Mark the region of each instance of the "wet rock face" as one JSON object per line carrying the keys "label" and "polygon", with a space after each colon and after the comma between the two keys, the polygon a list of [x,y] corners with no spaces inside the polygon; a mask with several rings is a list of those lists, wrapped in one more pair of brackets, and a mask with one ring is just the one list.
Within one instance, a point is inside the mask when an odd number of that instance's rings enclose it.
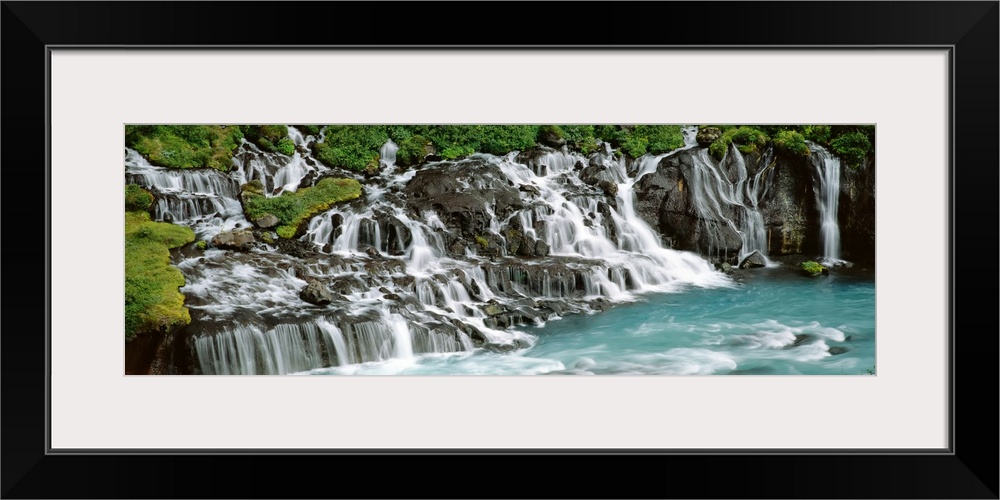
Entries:
{"label": "wet rock face", "polygon": [[315,305],[327,305],[333,302],[334,298],[333,296],[322,283],[316,280],[311,280],[300,292],[299,296],[302,300]]}
{"label": "wet rock face", "polygon": [[[739,197],[745,205],[752,206],[749,195],[757,174],[761,173],[757,188],[757,208],[763,220],[765,235],[764,251],[772,256],[813,252],[817,244],[813,226],[817,224],[810,166],[801,158],[752,154],[742,155],[743,165],[736,161],[734,152],[711,171],[698,170],[699,154],[705,162],[704,149],[694,148],[663,158],[655,171],[644,176],[635,184],[635,205],[637,214],[658,230],[673,248],[697,252],[705,256],[734,259],[742,249],[743,241],[736,229],[748,215],[743,208],[704,196],[707,182],[733,186],[732,194],[728,189],[721,191],[727,197]],[[716,215],[705,217],[705,211]],[[741,175],[747,179],[741,182]]]}
{"label": "wet rock face", "polygon": [[497,165],[478,158],[472,158],[457,162],[444,162],[430,165],[417,173],[407,184],[404,190],[409,206],[418,213],[430,210],[435,211],[449,228],[457,229],[464,237],[473,238],[487,233],[493,219],[505,219],[523,207],[518,187],[513,186]]}
{"label": "wet rock face", "polygon": [[841,171],[841,192],[838,216],[840,228],[843,257],[847,260],[862,264],[874,264],[876,227],[875,214],[875,187],[876,167],[873,157],[868,157],[864,163],[856,169],[843,165]]}
{"label": "wet rock face", "polygon": [[[673,248],[697,252],[706,255],[738,255],[742,245],[742,239],[724,218],[705,219],[699,212],[697,196],[692,192],[696,187],[692,186],[697,150],[687,150],[663,159],[656,171],[642,177],[635,185],[636,213],[653,227],[658,229]],[[738,215],[734,208],[719,204],[718,209],[725,218],[735,220]]]}
{"label": "wet rock face", "polygon": [[766,259],[763,256],[759,251],[755,251],[749,255],[742,260],[738,266],[740,269],[744,269],[764,267],[767,265]]}

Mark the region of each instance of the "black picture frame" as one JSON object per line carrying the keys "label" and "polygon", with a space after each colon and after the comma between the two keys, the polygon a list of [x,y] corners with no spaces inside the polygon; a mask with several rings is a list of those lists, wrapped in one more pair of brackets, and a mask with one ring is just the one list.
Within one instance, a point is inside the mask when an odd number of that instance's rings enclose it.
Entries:
{"label": "black picture frame", "polygon": [[[7,328],[2,341],[2,497],[7,498],[128,498],[485,497],[891,498],[998,498],[997,391],[997,287],[992,279],[998,245],[994,228],[974,228],[981,223],[993,224],[998,214],[998,83],[1000,4],[993,2],[706,2],[511,4],[482,3],[469,10],[462,4],[387,3],[187,2],[2,2],[3,109],[2,114],[5,209],[9,220],[32,221],[32,235],[2,246],[15,292],[4,296]],[[51,47],[190,46],[194,47],[463,46],[550,46],[554,44],[607,49],[645,47],[950,47],[952,79],[952,173],[951,254],[952,444],[948,453],[918,454],[840,453],[741,454],[737,453],[641,454],[626,451],[610,454],[500,452],[487,450],[473,453],[360,453],[351,455],[202,453],[49,454],[47,438],[48,223],[54,215],[41,187],[47,186],[48,53]],[[538,20],[570,23],[569,13],[592,21],[576,30],[548,32]],[[542,492],[526,485],[528,477],[547,486]],[[534,28],[512,32],[509,27],[527,21]],[[384,479],[374,484],[360,479],[372,473]],[[330,470],[330,477],[316,477],[308,470]],[[488,27],[476,16],[489,11]],[[45,238],[39,237],[41,220],[45,220]]]}

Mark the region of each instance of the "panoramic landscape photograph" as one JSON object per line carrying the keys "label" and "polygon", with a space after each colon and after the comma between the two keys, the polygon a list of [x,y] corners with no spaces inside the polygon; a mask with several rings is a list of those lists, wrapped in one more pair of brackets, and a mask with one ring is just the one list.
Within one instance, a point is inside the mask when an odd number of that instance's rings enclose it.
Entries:
{"label": "panoramic landscape photograph", "polygon": [[876,375],[876,177],[874,124],[766,125],[599,124],[289,125],[134,124],[124,126],[124,366],[126,375],[361,375],[431,376],[620,375],[630,376],[783,375]]}

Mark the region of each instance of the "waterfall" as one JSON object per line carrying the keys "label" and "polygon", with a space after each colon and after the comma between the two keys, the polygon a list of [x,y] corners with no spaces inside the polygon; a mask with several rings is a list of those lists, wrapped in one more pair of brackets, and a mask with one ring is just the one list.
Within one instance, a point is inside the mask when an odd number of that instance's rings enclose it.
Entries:
{"label": "waterfall", "polygon": [[[416,206],[406,191],[418,172],[395,165],[397,145],[389,140],[380,149],[380,175],[365,180],[365,200],[338,205],[310,219],[298,253],[287,254],[265,245],[244,253],[209,249],[176,262],[187,282],[181,289],[192,316],[192,346],[202,374],[282,374],[402,359],[412,363],[427,355],[467,356],[476,351],[513,352],[531,347],[538,340],[526,327],[570,314],[594,312],[607,304],[636,300],[642,293],[682,291],[688,287],[731,287],[731,281],[698,255],[664,247],[657,232],[636,214],[633,186],[638,179],[655,170],[666,155],[648,155],[632,161],[616,158],[609,149],[588,155],[548,149],[530,157],[477,154],[463,160],[426,163],[419,170],[453,169],[460,189],[484,194],[507,188],[521,204],[500,206],[488,201],[468,209],[483,215],[474,238],[463,232],[448,206]],[[232,172],[167,170],[147,164],[139,154],[129,150],[125,166],[128,181],[149,187],[175,213],[174,222],[190,225],[204,238],[236,224],[248,225],[239,208],[239,185],[259,179],[269,197],[310,185],[325,170],[304,148],[289,156],[264,151],[246,142],[235,153]],[[736,203],[750,211],[767,188],[759,176],[742,180],[726,188],[715,165],[705,158],[704,205]],[[311,279],[320,282],[335,299],[323,307],[303,301],[299,294]],[[288,135],[299,147],[313,140],[290,126]],[[685,149],[695,147],[696,128],[684,128]],[[586,183],[581,178],[581,169],[588,164],[600,171]]]}
{"label": "waterfall", "polygon": [[[766,153],[760,169],[753,178],[749,178],[744,158],[735,146],[731,144],[722,162],[715,162],[709,155],[707,149],[702,149],[692,156],[694,163],[691,173],[686,179],[692,205],[699,217],[699,223],[703,232],[709,239],[709,252],[729,247],[726,240],[729,229],[739,237],[741,244],[737,259],[737,264],[756,250],[766,258],[767,252],[766,229],[758,205],[767,193],[767,178],[771,171],[768,167],[770,151]],[[728,172],[723,170],[724,165],[729,166]]]}
{"label": "waterfall", "polygon": [[200,239],[209,239],[219,232],[250,224],[244,219],[238,197],[240,183],[237,175],[224,173],[213,169],[174,169],[154,166],[134,150],[126,149],[125,164],[126,183],[138,185],[150,191],[155,197],[151,210],[153,220],[190,225]]}
{"label": "waterfall", "polygon": [[823,245],[823,262],[832,265],[842,262],[840,257],[840,231],[838,223],[838,211],[840,191],[840,172],[841,166],[840,159],[822,147],[813,143],[809,143],[817,181],[814,185],[814,192],[816,196],[816,205],[821,217],[821,238]]}

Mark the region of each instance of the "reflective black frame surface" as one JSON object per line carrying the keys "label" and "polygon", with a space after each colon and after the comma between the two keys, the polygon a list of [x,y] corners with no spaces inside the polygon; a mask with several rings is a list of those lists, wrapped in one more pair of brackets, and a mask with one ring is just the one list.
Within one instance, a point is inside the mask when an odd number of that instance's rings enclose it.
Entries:
{"label": "reflective black frame surface", "polygon": [[[8,265],[5,334],[0,336],[2,371],[2,494],[4,498],[111,498],[504,497],[868,498],[998,498],[997,394],[998,350],[997,286],[993,280],[997,259],[998,181],[1000,4],[996,2],[705,2],[508,4],[480,3],[475,10],[462,7],[468,4],[268,2],[2,2],[3,150],[7,228],[27,223],[47,228],[20,234],[9,229],[3,251]],[[47,198],[48,106],[48,59],[50,51],[127,46],[302,49],[353,46],[402,46],[533,49],[554,46],[617,49],[721,48],[941,48],[950,52],[952,85],[951,237],[951,447],[922,453],[883,453],[869,451],[685,451],[681,452],[529,450],[353,450],[349,454],[302,451],[232,452],[227,451],[58,453],[48,445],[48,222],[53,215]],[[576,29],[541,29],[569,21],[567,11],[591,20]],[[361,479],[370,474],[384,479],[374,484]],[[328,477],[311,473],[317,468],[330,471]],[[526,485],[536,482],[547,486],[542,491]],[[489,24],[477,17],[489,11]],[[521,22],[527,29],[510,30]]]}

